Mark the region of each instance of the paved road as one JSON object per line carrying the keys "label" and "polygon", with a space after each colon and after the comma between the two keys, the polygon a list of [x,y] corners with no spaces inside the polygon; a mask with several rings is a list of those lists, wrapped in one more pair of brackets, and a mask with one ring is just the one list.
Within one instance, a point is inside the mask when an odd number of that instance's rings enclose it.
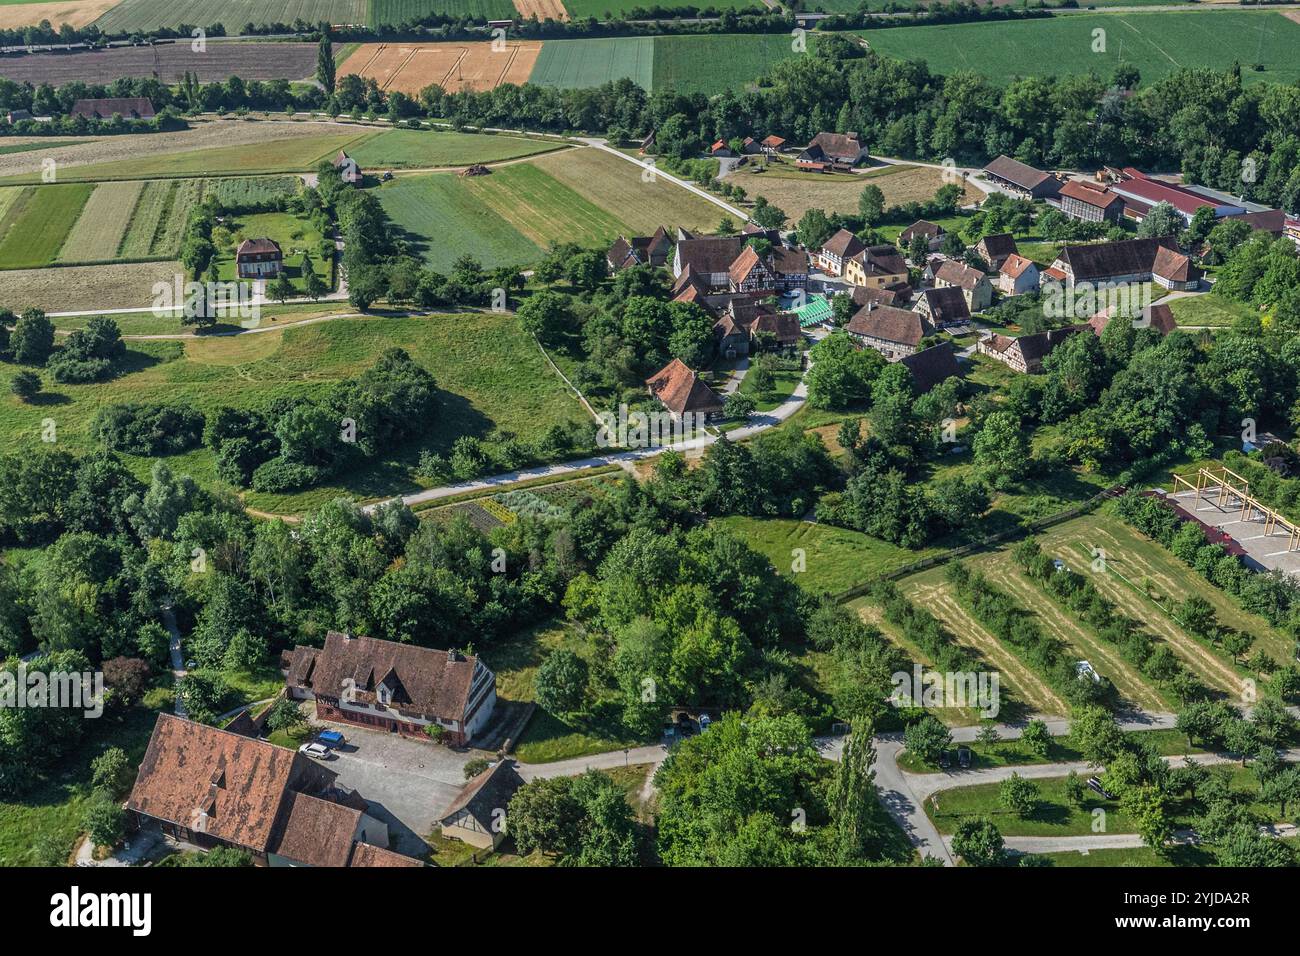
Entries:
{"label": "paved road", "polygon": [[625,766],[651,764],[656,768],[668,755],[668,748],[663,743],[628,749],[627,751],[619,750],[565,760],[538,764],[516,762],[517,771],[525,781],[580,775],[590,769],[607,770]]}

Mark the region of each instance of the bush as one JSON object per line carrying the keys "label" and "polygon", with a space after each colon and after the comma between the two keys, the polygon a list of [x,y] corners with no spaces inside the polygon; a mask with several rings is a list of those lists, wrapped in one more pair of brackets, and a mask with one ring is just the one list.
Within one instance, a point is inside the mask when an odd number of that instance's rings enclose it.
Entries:
{"label": "bush", "polygon": [[486,758],[479,757],[470,760],[464,766],[463,771],[464,779],[468,781],[474,778],[487,769],[490,765]]}
{"label": "bush", "polygon": [[114,798],[128,788],[135,774],[134,768],[121,748],[111,747],[92,761],[92,783],[95,789],[103,792],[108,798]]}
{"label": "bush", "polygon": [[309,486],[319,480],[325,472],[323,468],[288,461],[282,458],[274,458],[257,467],[252,476],[252,486],[255,491],[275,493],[292,491]]}
{"label": "bush", "polygon": [[17,373],[11,382],[10,389],[12,393],[24,402],[28,402],[39,393],[42,387],[41,379],[36,373],[24,370]]}
{"label": "bush", "polygon": [[586,662],[572,651],[558,650],[549,655],[538,669],[535,679],[535,691],[538,704],[546,710],[558,714],[571,713],[581,708],[585,696],[588,679],[588,667]]}
{"label": "bush", "polygon": [[271,707],[265,718],[265,726],[272,731],[287,731],[300,726],[306,722],[306,718],[296,702],[286,697],[279,697]]}
{"label": "bush", "polygon": [[112,799],[101,798],[93,801],[87,806],[82,823],[90,838],[96,846],[116,846],[124,834],[126,819],[124,809]]}
{"label": "bush", "polygon": [[107,406],[98,413],[91,427],[92,435],[108,449],[134,455],[149,457],[180,453],[198,446],[201,440],[204,426],[204,415],[192,406],[181,404],[168,405],[127,403]]}

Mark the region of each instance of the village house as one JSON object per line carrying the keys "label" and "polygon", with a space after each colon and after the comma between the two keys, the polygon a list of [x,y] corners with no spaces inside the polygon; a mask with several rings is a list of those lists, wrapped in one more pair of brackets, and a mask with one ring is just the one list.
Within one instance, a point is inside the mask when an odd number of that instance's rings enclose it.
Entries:
{"label": "village house", "polygon": [[843,277],[850,283],[856,286],[866,286],[879,288],[908,282],[908,271],[906,263],[903,258],[892,245],[879,245],[864,248],[843,262]]}
{"label": "village house", "polygon": [[732,265],[743,250],[748,237],[735,236],[731,237],[684,238],[678,240],[674,253],[672,270],[675,278],[680,278],[683,272],[689,268],[697,280],[711,290],[727,290],[730,286],[730,271]]}
{"label": "village house", "polygon": [[673,241],[667,229],[660,225],[652,236],[626,237],[621,236],[611,245],[606,257],[610,269],[613,273],[636,265],[665,266],[673,252]]}
{"label": "village house", "polygon": [[981,311],[991,305],[993,292],[992,283],[984,272],[957,260],[945,260],[934,273],[934,283],[938,288],[953,287],[960,289],[972,313]]}
{"label": "village house", "polygon": [[1034,168],[1004,155],[1000,155],[986,166],[982,171],[985,178],[1010,194],[1023,198],[1046,199],[1057,194],[1061,185],[1059,180],[1052,174]]}
{"label": "village house", "polygon": [[167,835],[206,849],[223,846],[244,850],[261,866],[322,866],[421,865],[387,849],[389,834],[387,825],[369,813],[364,799],[335,785],[338,775],[296,751],[164,713],[159,715],[126,807],[137,825],[155,824]]}
{"label": "village house", "polygon": [[355,160],[349,156],[341,149],[332,162],[332,166],[338,173],[341,181],[355,187],[361,185],[364,177],[361,169]]}
{"label": "village house", "polygon": [[903,250],[909,250],[913,240],[916,236],[923,236],[927,241],[930,252],[937,251],[940,247],[946,232],[942,226],[925,220],[919,220],[900,232],[898,243]]}
{"label": "village house", "polygon": [[752,246],[746,245],[733,262],[729,270],[729,290],[734,293],[767,291],[775,292],[776,283],[774,275]]}
{"label": "village house", "polygon": [[845,262],[865,249],[865,244],[847,229],[840,229],[825,242],[818,254],[818,263],[822,271],[830,275],[839,276],[843,274]]}
{"label": "village house", "polygon": [[1164,288],[1174,290],[1193,290],[1198,287],[1202,273],[1187,256],[1177,251],[1171,239],[1144,238],[1094,244],[1064,246],[1046,273],[1045,277],[1071,285],[1088,283],[1098,287],[1152,281]]}
{"label": "village house", "polygon": [[646,381],[649,393],[663,405],[676,421],[680,421],[688,413],[694,416],[702,416],[705,421],[722,415],[723,402],[720,396],[691,369],[678,359],[673,359],[670,363]]}
{"label": "village house", "polygon": [[1043,361],[1054,348],[1071,335],[1092,328],[1086,323],[1066,327],[1018,337],[1010,337],[994,333],[985,334],[977,343],[977,351],[1003,363],[1015,371],[1023,373],[1035,373],[1041,371]]}
{"label": "village house", "polygon": [[1058,207],[1063,214],[1072,219],[1094,222],[1117,222],[1122,217],[1124,209],[1124,199],[1101,184],[1095,185],[1085,181],[1070,180],[1062,185],[1059,192]]}
{"label": "village house", "polygon": [[725,309],[713,326],[713,332],[719,355],[728,359],[744,356],[765,346],[789,352],[795,351],[802,342],[802,334],[797,315],[782,310],[772,302],[749,296],[732,298],[726,305]]}
{"label": "village house", "polygon": [[268,237],[246,238],[238,247],[236,253],[236,271],[238,279],[260,279],[271,278],[279,275],[283,266],[283,258],[281,249],[278,243]]}
{"label": "village house", "polygon": [[887,305],[901,308],[906,306],[912,301],[913,291],[911,286],[905,282],[901,282],[882,287],[853,286],[849,291],[853,302],[858,308],[869,305]]}
{"label": "village house", "polygon": [[[1132,320],[1135,327],[1142,328],[1153,328],[1163,336],[1168,335],[1178,327],[1172,311],[1167,304],[1154,304],[1142,310],[1138,317]],[[1113,319],[1113,310],[1109,306],[1090,317],[1088,324],[1099,338]]]}
{"label": "village house", "polygon": [[725,140],[719,139],[710,147],[709,152],[710,156],[717,158],[728,158],[736,155],[727,144]]}
{"label": "village house", "polygon": [[768,135],[759,144],[762,153],[766,155],[776,155],[780,154],[785,146],[786,140],[778,136],[772,135]]}
{"label": "village house", "polygon": [[959,287],[943,287],[923,290],[919,295],[912,309],[928,319],[935,328],[944,329],[968,324],[971,319],[971,312],[965,296]]}
{"label": "village house", "polygon": [[1140,223],[1156,204],[1165,203],[1171,206],[1189,223],[1200,208],[1212,208],[1216,219],[1248,213],[1247,207],[1237,200],[1210,190],[1196,189],[1155,179],[1132,167],[1126,167],[1123,171],[1124,178],[1112,184],[1111,190],[1123,198],[1125,205],[1124,214]]}
{"label": "village house", "polygon": [[769,256],[770,268],[773,274],[777,291],[784,292],[808,288],[809,279],[809,259],[807,254],[803,251],[782,246],[774,246]]}
{"label": "village house", "polygon": [[826,169],[849,169],[859,165],[869,158],[868,152],[855,132],[843,134],[819,132],[796,159],[796,165],[816,167]]}
{"label": "village house", "polygon": [[458,840],[481,849],[496,849],[506,837],[506,812],[510,801],[524,783],[510,760],[500,760],[473,778],[461,791],[440,819],[442,837]]}
{"label": "village house", "polygon": [[846,330],[863,344],[878,351],[891,363],[918,352],[922,339],[933,333],[934,329],[926,318],[917,312],[886,306],[860,308],[846,325]]}
{"label": "village house", "polygon": [[1031,260],[1013,253],[1003,261],[997,275],[996,286],[1004,295],[1013,296],[1035,291],[1039,288],[1040,274],[1037,265]]}
{"label": "village house", "polygon": [[75,100],[69,112],[69,116],[97,120],[110,120],[116,115],[128,120],[147,120],[155,118],[154,106],[148,97],[115,97],[113,98],[89,98]]}
{"label": "village house", "polygon": [[937,344],[903,357],[900,361],[912,375],[914,389],[919,395],[927,392],[951,377],[961,377],[961,370],[951,341],[946,340]]}
{"label": "village house", "polygon": [[975,248],[977,253],[989,266],[992,271],[997,272],[1008,256],[1019,253],[1013,236],[1009,233],[988,235],[980,239]]}
{"label": "village house", "polygon": [[317,718],[354,724],[427,740],[431,726],[441,728],[440,737],[452,746],[465,746],[490,721],[497,700],[495,675],[479,658],[451,650],[433,649],[330,631],[321,649],[297,645],[288,656],[285,669],[287,694],[294,699],[315,699]]}

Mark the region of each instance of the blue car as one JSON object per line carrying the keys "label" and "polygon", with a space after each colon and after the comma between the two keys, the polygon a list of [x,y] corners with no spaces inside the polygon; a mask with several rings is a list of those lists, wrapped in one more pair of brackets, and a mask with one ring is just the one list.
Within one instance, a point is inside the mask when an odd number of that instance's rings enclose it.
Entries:
{"label": "blue car", "polygon": [[329,747],[336,747],[344,744],[344,736],[337,731],[330,730],[319,733],[318,737],[319,741]]}

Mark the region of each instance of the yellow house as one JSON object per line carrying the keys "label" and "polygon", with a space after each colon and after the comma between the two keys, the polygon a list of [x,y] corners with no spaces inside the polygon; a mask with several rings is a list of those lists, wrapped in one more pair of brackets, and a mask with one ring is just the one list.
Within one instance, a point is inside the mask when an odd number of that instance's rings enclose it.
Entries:
{"label": "yellow house", "polygon": [[866,248],[845,260],[843,272],[845,280],[854,285],[871,288],[881,288],[908,281],[908,270],[903,258],[892,245],[879,245]]}

